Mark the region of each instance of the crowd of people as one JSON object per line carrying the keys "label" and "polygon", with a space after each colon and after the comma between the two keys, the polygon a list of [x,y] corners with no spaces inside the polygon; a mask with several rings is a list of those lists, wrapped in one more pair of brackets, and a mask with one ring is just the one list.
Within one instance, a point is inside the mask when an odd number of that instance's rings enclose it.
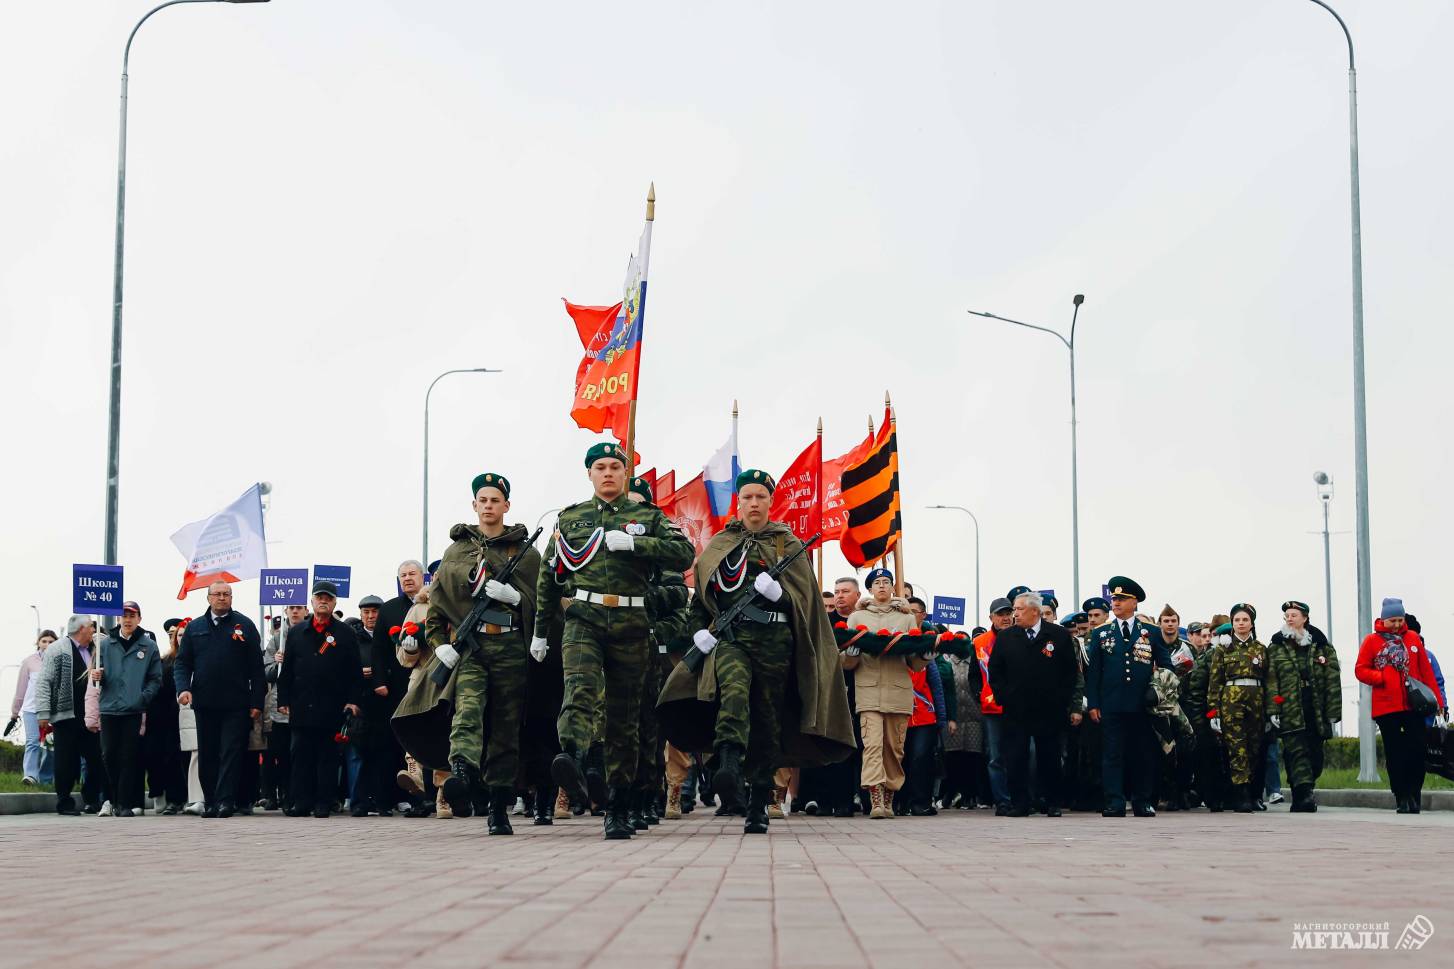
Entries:
{"label": "crowd of people", "polygon": [[[24,718],[26,783],[55,783],[57,812],[125,817],[152,810],[217,818],[277,810],[290,816],[485,817],[488,834],[512,834],[511,815],[528,814],[540,826],[587,813],[601,817],[606,839],[624,839],[704,806],[740,818],[750,834],[791,813],[882,819],[981,808],[1009,818],[1096,810],[1108,818],[1201,808],[1249,813],[1281,799],[1278,760],[1286,770],[1293,812],[1314,812],[1325,743],[1342,719],[1339,655],[1299,599],[1282,602],[1271,637],[1258,634],[1258,610],[1248,602],[1185,623],[1170,604],[1151,617],[1142,585],[1123,575],[1062,620],[1058,601],[1020,585],[991,602],[986,625],[965,636],[933,623],[911,586],[881,567],[822,589],[799,539],[768,515],[776,482],[751,468],[736,480],[735,518],[700,553],[654,505],[647,481],[629,477],[622,449],[603,442],[585,455],[592,497],[562,510],[542,555],[523,526],[508,524],[511,482],[493,471],[471,480],[473,521],[452,527],[448,552],[430,567],[409,559],[397,568],[398,596],[361,598],[357,618],[344,619],[333,583],[315,581],[309,606],[291,606],[262,632],[234,606],[231,585],[213,581],[201,616],[165,620],[160,636],[144,628],[140,604],[127,601],[114,628],[71,615],[61,636],[45,631],[22,667],[11,719]],[[1398,812],[1418,813],[1424,779],[1424,728],[1448,708],[1439,666],[1400,600],[1389,597],[1357,653],[1354,675],[1371,689]]]}

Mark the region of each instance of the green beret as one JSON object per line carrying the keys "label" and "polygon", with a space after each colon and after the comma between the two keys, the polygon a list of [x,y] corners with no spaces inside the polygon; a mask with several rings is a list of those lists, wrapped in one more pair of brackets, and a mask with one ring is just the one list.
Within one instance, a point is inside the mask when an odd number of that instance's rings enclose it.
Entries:
{"label": "green beret", "polygon": [[585,466],[588,470],[598,460],[605,458],[615,458],[625,464],[627,459],[624,449],[614,442],[602,442],[592,446],[586,453],[585,460]]}
{"label": "green beret", "polygon": [[639,496],[644,504],[654,505],[654,496],[651,484],[643,477],[638,476],[631,479],[627,490],[629,494],[633,494]]}
{"label": "green beret", "polygon": [[775,491],[776,484],[771,475],[763,471],[752,469],[742,470],[735,481],[735,491],[739,493],[746,484],[759,484],[766,487],[770,495]]}
{"label": "green beret", "polygon": [[494,473],[482,473],[475,476],[472,481],[472,497],[477,496],[479,491],[483,487],[490,487],[498,489],[508,502],[510,496],[511,486],[509,481],[504,476]]}

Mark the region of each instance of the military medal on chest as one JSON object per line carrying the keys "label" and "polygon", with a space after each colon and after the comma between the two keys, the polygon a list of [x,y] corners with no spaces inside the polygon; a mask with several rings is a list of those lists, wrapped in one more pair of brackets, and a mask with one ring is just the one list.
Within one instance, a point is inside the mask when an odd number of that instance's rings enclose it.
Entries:
{"label": "military medal on chest", "polygon": [[624,526],[624,531],[628,534],[634,536],[643,536],[646,532],[646,526],[642,523],[633,521]]}

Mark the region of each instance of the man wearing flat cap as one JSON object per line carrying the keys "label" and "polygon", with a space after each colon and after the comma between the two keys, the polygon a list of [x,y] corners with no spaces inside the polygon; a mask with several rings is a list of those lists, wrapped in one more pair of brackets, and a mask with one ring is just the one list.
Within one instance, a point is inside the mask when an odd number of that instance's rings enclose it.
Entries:
{"label": "man wearing flat cap", "polygon": [[[438,661],[453,671],[453,711],[450,725],[448,762],[450,774],[441,791],[456,817],[470,817],[476,797],[488,790],[487,832],[492,835],[513,835],[508,813],[513,804],[527,676],[527,630],[535,623],[535,591],[540,562],[539,553],[526,545],[530,534],[524,525],[505,523],[510,507],[511,485],[507,478],[493,471],[476,475],[470,485],[476,524],[458,523],[449,530],[452,541],[441,560],[431,584],[425,633]],[[460,629],[481,593],[493,602],[477,630]],[[495,578],[523,548],[522,562],[504,584]]]}
{"label": "man wearing flat cap", "polygon": [[351,627],[335,617],[337,586],[321,579],[312,585],[312,617],[289,628],[284,645],[286,660],[279,665],[277,684],[278,711],[289,716],[292,770],[289,791],[292,804],[287,813],[299,817],[311,811],[315,818],[328,818],[335,798],[339,765],[339,749],[335,740],[347,713],[359,718],[364,684],[356,637]]}
{"label": "man wearing flat cap", "polygon": [[[634,831],[628,816],[636,770],[641,692],[645,666],[650,660],[650,617],[645,606],[656,570],[681,571],[690,566],[695,555],[692,545],[658,508],[633,502],[627,495],[627,454],[618,444],[603,441],[586,451],[585,465],[594,493],[589,500],[564,508],[559,515],[536,586],[537,603],[530,654],[541,662],[547,656],[550,621],[560,614],[562,594],[569,588],[573,597],[565,611],[562,644],[566,689],[557,725],[562,751],[552,763],[552,779],[577,802],[606,802],[605,835],[608,840],[629,839]],[[604,720],[604,751],[594,753],[597,726]]]}
{"label": "man wearing flat cap", "polygon": [[1124,817],[1129,786],[1134,814],[1138,817],[1155,817],[1155,810],[1151,802],[1151,772],[1154,761],[1154,740],[1147,714],[1147,695],[1154,666],[1170,668],[1172,664],[1158,627],[1136,619],[1137,605],[1146,598],[1141,585],[1124,576],[1113,576],[1107,584],[1111,595],[1112,620],[1091,630],[1085,694],[1091,720],[1102,726],[1102,783],[1104,798],[1103,817]]}

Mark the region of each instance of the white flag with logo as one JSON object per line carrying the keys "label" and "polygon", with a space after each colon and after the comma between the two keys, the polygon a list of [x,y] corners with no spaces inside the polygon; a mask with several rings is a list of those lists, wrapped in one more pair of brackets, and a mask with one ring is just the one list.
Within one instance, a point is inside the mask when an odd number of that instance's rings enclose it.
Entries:
{"label": "white flag with logo", "polygon": [[188,561],[178,599],[185,599],[189,592],[209,585],[218,578],[230,582],[258,578],[260,570],[267,567],[266,546],[263,526],[260,484],[255,484],[233,503],[207,518],[187,524],[171,536],[171,541]]}

